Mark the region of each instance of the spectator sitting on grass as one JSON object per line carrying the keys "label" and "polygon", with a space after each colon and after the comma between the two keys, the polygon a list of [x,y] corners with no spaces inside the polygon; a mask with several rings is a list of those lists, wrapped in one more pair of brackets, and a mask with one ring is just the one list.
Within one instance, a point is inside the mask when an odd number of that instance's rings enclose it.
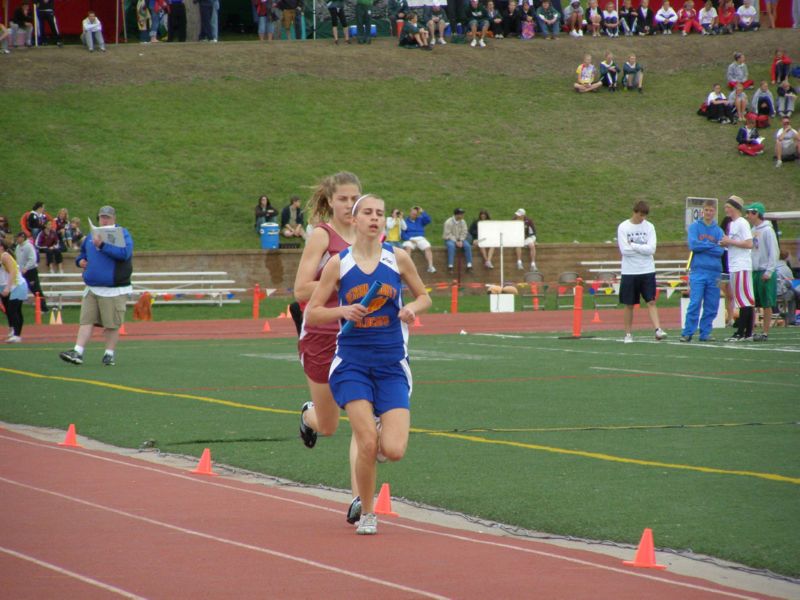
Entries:
{"label": "spectator sitting on grass", "polygon": [[716,121],[722,124],[727,124],[732,122],[733,116],[733,110],[730,106],[720,84],[714,84],[712,90],[707,97],[706,102],[706,107],[705,116],[710,120]]}
{"label": "spectator sitting on grass", "polygon": [[643,36],[655,34],[654,21],[654,13],[649,7],[649,0],[641,0],[640,6],[637,10],[637,27],[640,36]]}
{"label": "spectator sitting on grass", "polygon": [[281,215],[281,232],[284,237],[299,237],[305,239],[306,235],[305,230],[303,212],[300,206],[301,200],[299,196],[292,196],[290,200],[290,204],[283,208]]}
{"label": "spectator sitting on grass", "polygon": [[771,68],[771,84],[779,84],[786,80],[788,80],[791,66],[791,59],[782,48],[776,49]]}
{"label": "spectator sitting on grass", "polygon": [[407,228],[400,234],[403,241],[403,247],[409,254],[415,249],[422,250],[428,264],[427,272],[432,273],[436,272],[433,261],[431,245],[425,237],[425,227],[431,223],[431,219],[427,213],[419,206],[413,206],[409,212],[409,217],[405,219]]}
{"label": "spectator sitting on grass", "polygon": [[602,86],[608,87],[610,92],[615,92],[617,88],[618,68],[611,51],[606,51],[604,60],[600,64],[600,73]]}
{"label": "spectator sitting on grass", "polygon": [[261,195],[255,208],[255,232],[259,234],[261,225],[268,222],[275,223],[277,220],[277,210],[272,205],[267,195]]}
{"label": "spectator sitting on grass", "polygon": [[504,38],[512,37],[516,37],[519,35],[520,23],[517,2],[514,0],[509,0],[507,8],[501,11],[503,18],[503,32]]}
{"label": "spectator sitting on grass", "polygon": [[686,36],[693,30],[699,33],[704,31],[700,23],[692,0],[687,0],[679,12],[678,17],[678,28],[682,31],[682,36]]}
{"label": "spectator sitting on grass", "polygon": [[719,33],[718,14],[716,9],[713,4],[712,0],[706,0],[704,7],[699,11],[698,18],[702,31],[702,35],[716,35]]}
{"label": "spectator sitting on grass", "polygon": [[797,90],[792,87],[788,79],[786,79],[778,86],[776,110],[781,117],[790,117],[794,111]]}
{"label": "spectator sitting on grass", "polygon": [[718,9],[718,20],[719,32],[723,34],[732,34],[735,27],[736,18],[735,7],[731,0],[721,0]]}
{"label": "spectator sitting on grass", "polygon": [[603,21],[603,17],[601,9],[599,8],[597,0],[589,0],[586,11],[587,33],[591,32],[592,37],[599,37]]}
{"label": "spectator sitting on grass", "polygon": [[437,31],[439,36],[438,40],[440,45],[446,45],[445,32],[449,22],[446,12],[442,10],[439,0],[434,0],[431,6],[426,6],[423,12],[423,18],[429,33],[429,38],[431,45],[435,44]]}
{"label": "spectator sitting on grass", "polygon": [[673,27],[676,25],[678,18],[677,14],[670,4],[668,0],[664,0],[664,1],[660,9],[655,13],[655,22],[658,29],[662,34],[671,35]]}
{"label": "spectator sitting on grass", "polygon": [[728,66],[726,74],[729,88],[734,89],[737,83],[742,83],[745,89],[751,89],[754,85],[753,80],[749,79],[749,75],[748,68],[745,62],[745,57],[743,53],[739,52],[734,52],[734,61]]}
{"label": "spectator sitting on grass", "polygon": [[619,33],[619,16],[616,10],[613,2],[608,2],[604,11],[603,12],[603,31],[610,37],[618,37]]}
{"label": "spectator sitting on grass", "polygon": [[586,54],[582,63],[576,68],[577,82],[573,85],[576,92],[581,93],[594,92],[602,85],[600,81],[596,81],[597,75],[597,70],[592,63],[592,58],[590,54]]}
{"label": "spectator sitting on grass", "polygon": [[548,39],[555,39],[559,32],[560,28],[560,16],[558,11],[554,8],[549,0],[543,0],[540,7],[537,9],[536,14],[540,28],[544,36]]}
{"label": "spectator sitting on grass", "polygon": [[408,48],[420,48],[426,50],[433,50],[428,42],[428,30],[419,27],[418,22],[418,17],[415,12],[411,11],[406,14],[406,18],[401,33],[399,41],[400,46]]}
{"label": "spectator sitting on grass", "polygon": [[582,37],[583,35],[584,11],[580,3],[580,0],[571,0],[570,4],[564,9],[564,21],[570,36],[575,37]]}
{"label": "spectator sitting on grass", "polygon": [[774,117],[776,113],[774,97],[769,89],[767,81],[765,80],[761,82],[759,89],[758,88],[753,95],[751,102],[751,110],[758,115],[765,115],[769,117]]}
{"label": "spectator sitting on grass", "polygon": [[776,142],[775,147],[776,167],[781,167],[783,161],[796,160],[800,155],[800,136],[796,130],[792,128],[789,117],[782,117],[782,128],[776,132]]}
{"label": "spectator sitting on grass", "polygon": [[18,38],[18,33],[21,28],[25,30],[24,44],[27,48],[33,45],[32,40],[32,36],[34,28],[32,9],[29,1],[24,1],[21,5],[16,8],[12,17],[10,26],[12,34],[12,44],[16,49]]}
{"label": "spectator sitting on grass", "polygon": [[743,4],[736,10],[737,20],[737,26],[740,31],[756,31],[759,29],[758,12],[756,8],[752,6],[752,0],[744,0]]}
{"label": "spectator sitting on grass", "polygon": [[478,0],[470,0],[469,4],[466,8],[466,15],[468,35],[470,35],[472,39],[469,46],[474,47],[479,44],[481,48],[486,46],[484,38],[485,38],[489,25],[489,19],[485,7],[479,4]]}
{"label": "spectator sitting on grass", "polygon": [[643,66],[638,62],[635,54],[631,54],[623,65],[623,84],[625,89],[629,90],[636,89],[639,93],[643,93]]}
{"label": "spectator sitting on grass", "polygon": [[503,19],[501,13],[496,8],[493,0],[488,0],[486,7],[489,24],[489,30],[496,39],[503,39]]}
{"label": "spectator sitting on grass", "polygon": [[743,84],[738,83],[733,91],[728,95],[728,103],[732,110],[732,114],[735,114],[739,122],[744,122],[747,112],[748,99],[746,93],[745,94]]}
{"label": "spectator sitting on grass", "polygon": [[625,36],[632,36],[638,33],[637,22],[637,14],[632,5],[632,0],[624,0],[619,12],[620,24]]}
{"label": "spectator sitting on grass", "polygon": [[752,113],[747,115],[745,125],[740,128],[737,133],[737,140],[739,153],[743,155],[752,156],[763,154],[763,144],[764,138],[759,136],[759,133],[756,127],[756,121],[755,117]]}
{"label": "spectator sitting on grass", "polygon": [[535,36],[536,16],[531,0],[523,0],[517,9],[520,25],[519,39],[531,39]]}

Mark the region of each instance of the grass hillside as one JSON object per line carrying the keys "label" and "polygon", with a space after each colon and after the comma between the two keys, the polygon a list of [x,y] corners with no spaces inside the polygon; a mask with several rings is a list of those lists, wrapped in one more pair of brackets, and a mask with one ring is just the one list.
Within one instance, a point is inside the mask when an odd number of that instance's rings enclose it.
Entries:
{"label": "grass hillside", "polygon": [[[133,230],[139,250],[255,248],[252,211],[258,194],[267,193],[280,208],[293,193],[306,197],[319,177],[344,168],[358,173],[367,190],[383,195],[391,206],[423,205],[435,218],[431,238],[438,239],[441,224],[457,205],[465,208],[470,221],[484,207],[496,218],[508,218],[519,205],[529,209],[543,242],[600,241],[610,239],[636,199],[648,199],[661,241],[682,239],[684,197],[691,195],[723,198],[732,193],[764,202],[768,209],[800,208],[800,167],[794,163],[775,170],[769,155],[745,159],[736,153],[735,127],[710,124],[694,114],[712,84],[721,80],[734,50],[744,50],[754,79],[767,78],[772,49],[783,45],[790,55],[800,55],[795,32],[784,30],[711,38],[689,37],[543,41],[497,40],[483,51],[454,43],[430,53],[400,50],[387,38],[368,46],[333,46],[330,42],[125,45],[92,55],[77,47],[16,52],[4,58],[0,73],[1,125],[5,139],[0,211],[15,220],[38,199],[52,212],[63,206],[84,219],[106,202],[117,205],[121,222]],[[645,93],[576,95],[571,89],[575,67],[587,50],[599,61],[608,48],[621,60],[634,50],[647,68]],[[785,235],[796,238],[797,228],[788,228]]]}

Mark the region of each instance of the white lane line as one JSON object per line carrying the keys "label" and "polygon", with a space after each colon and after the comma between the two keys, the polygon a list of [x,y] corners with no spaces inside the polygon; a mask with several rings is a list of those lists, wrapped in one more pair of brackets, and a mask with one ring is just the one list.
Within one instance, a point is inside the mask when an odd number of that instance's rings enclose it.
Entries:
{"label": "white lane line", "polygon": [[670,372],[647,371],[643,370],[616,368],[595,366],[591,366],[590,370],[630,373],[656,376],[677,377],[692,379],[708,380],[732,383],[743,383],[757,385],[773,385],[796,388],[800,388],[800,384],[787,383],[765,380],[761,381],[753,380],[737,379],[730,377],[720,377]]}
{"label": "white lane line", "polygon": [[51,563],[43,561],[32,556],[18,552],[8,548],[0,546],[0,552],[4,553],[22,560],[31,562],[37,565],[88,584],[116,594],[122,597],[134,600],[146,600],[146,598],[97,580],[63,568]]}
{"label": "white lane line", "polygon": [[[644,573],[607,566],[544,551],[480,539],[475,539],[462,535],[428,529],[384,520],[380,525],[400,528],[475,544],[492,546],[514,551],[540,555],[546,557],[584,565],[632,577],[638,577],[672,585],[686,587],[746,600],[757,600],[752,597],[682,582],[665,579]],[[266,492],[229,485],[217,480],[200,479],[196,476],[184,475],[157,468],[95,455],[82,451],[51,445],[33,440],[26,440],[0,435],[1,439],[61,452],[70,452],[86,457],[118,464],[131,468],[140,469],[201,484],[291,503],[314,509],[340,514],[340,511],[308,502],[278,496]]]}
{"label": "white lane line", "polygon": [[428,598],[439,600],[448,600],[447,597],[411,587],[332,566],[327,564],[263,547],[257,546],[183,527],[99,504],[72,496],[34,486],[0,476],[0,481],[26,489],[120,516],[215,542],[265,554],[368,582],[369,583],[391,588]]}

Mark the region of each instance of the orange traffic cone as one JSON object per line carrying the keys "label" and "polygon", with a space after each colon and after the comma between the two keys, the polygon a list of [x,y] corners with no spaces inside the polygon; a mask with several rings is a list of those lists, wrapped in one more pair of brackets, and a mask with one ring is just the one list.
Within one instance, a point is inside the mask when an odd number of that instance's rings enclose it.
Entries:
{"label": "orange traffic cone", "polygon": [[127,335],[127,332],[126,332],[124,323],[120,326],[119,331],[119,335],[123,335],[121,336]]}
{"label": "orange traffic cone", "polygon": [[56,323],[57,325],[61,325],[63,324],[62,317],[62,311],[60,310],[58,310],[56,316]]}
{"label": "orange traffic cone", "polygon": [[600,323],[602,322],[600,318],[599,312],[595,307],[594,315],[592,320],[591,323]]}
{"label": "orange traffic cone", "polygon": [[388,483],[383,483],[380,490],[374,509],[375,514],[378,514],[398,517],[397,513],[393,512],[391,506],[391,500],[390,487]]}
{"label": "orange traffic cone", "polygon": [[413,326],[416,327],[421,327],[422,325],[419,317],[417,316],[415,316],[415,318]]}
{"label": "orange traffic cone", "polygon": [[268,319],[267,321],[266,319],[262,330],[263,333],[267,333],[271,332],[271,330]]}
{"label": "orange traffic cone", "polygon": [[70,424],[69,426],[63,442],[59,443],[60,446],[73,447],[83,447],[77,443],[75,424]]}
{"label": "orange traffic cone", "polygon": [[656,564],[653,540],[652,531],[650,528],[645,528],[638,547],[633,561],[623,561],[623,565],[644,568],[650,568],[662,570],[668,568],[664,565]]}
{"label": "orange traffic cone", "polygon": [[209,448],[205,448],[202,454],[199,462],[196,468],[190,472],[194,474],[199,474],[203,475],[216,476],[217,474],[212,471],[211,464],[211,456]]}

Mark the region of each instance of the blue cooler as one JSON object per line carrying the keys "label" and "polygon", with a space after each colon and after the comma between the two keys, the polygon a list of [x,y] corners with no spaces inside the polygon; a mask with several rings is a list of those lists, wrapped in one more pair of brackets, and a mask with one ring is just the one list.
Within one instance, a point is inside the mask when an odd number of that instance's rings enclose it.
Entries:
{"label": "blue cooler", "polygon": [[260,227],[260,231],[261,249],[279,249],[279,224],[267,222],[262,224]]}

